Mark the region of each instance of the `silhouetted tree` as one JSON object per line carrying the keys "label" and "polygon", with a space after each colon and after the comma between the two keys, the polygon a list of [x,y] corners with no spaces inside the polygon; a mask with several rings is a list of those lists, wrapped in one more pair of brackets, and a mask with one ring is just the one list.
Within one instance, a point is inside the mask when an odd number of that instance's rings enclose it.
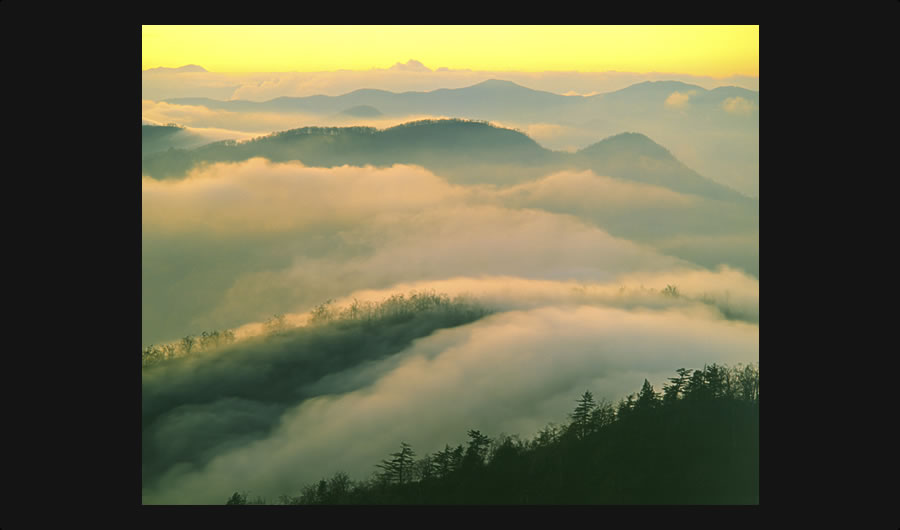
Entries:
{"label": "silhouetted tree", "polygon": [[532,440],[531,445],[533,447],[547,447],[557,442],[559,438],[559,428],[554,423],[550,423],[544,428],[539,430],[537,436]]}
{"label": "silhouetted tree", "polygon": [[[446,477],[457,468],[458,461],[454,457],[454,451],[447,443],[444,450],[438,451],[434,456],[432,463],[436,475],[440,478]],[[462,452],[462,446],[458,446],[460,455]]]}
{"label": "silhouetted tree", "polygon": [[569,415],[572,420],[571,428],[578,439],[583,439],[594,430],[592,419],[596,406],[592,393],[587,389],[578,401],[575,410]]}
{"label": "silhouetted tree", "polygon": [[327,497],[326,502],[329,504],[340,504],[345,503],[348,499],[353,483],[349,476],[343,472],[337,472],[328,482]]}
{"label": "silhouetted tree", "polygon": [[690,377],[691,370],[683,368],[679,368],[676,372],[678,377],[667,379],[672,383],[664,386],[663,402],[667,404],[675,402],[683,391]]}
{"label": "silhouetted tree", "polygon": [[727,382],[727,371],[717,364],[712,364],[705,369],[704,378],[710,396],[714,399],[726,397],[728,387]]}
{"label": "silhouetted tree", "polygon": [[617,419],[620,419],[626,417],[633,411],[635,403],[635,394],[633,393],[628,395],[626,399],[623,399],[618,402],[616,413]]}
{"label": "silhouetted tree", "polygon": [[758,368],[752,365],[747,365],[739,370],[736,377],[737,383],[740,390],[740,398],[746,401],[758,401],[759,389],[759,375]]}
{"label": "silhouetted tree", "polygon": [[384,470],[382,477],[390,483],[396,480],[399,485],[403,485],[405,477],[408,481],[410,469],[413,463],[413,458],[415,454],[410,445],[405,442],[401,442],[401,451],[389,455],[393,457],[391,460],[384,460],[376,466]]}
{"label": "silhouetted tree", "polygon": [[594,431],[598,430],[614,423],[616,414],[613,405],[604,399],[601,399],[591,414],[591,424]]}
{"label": "silhouetted tree", "polygon": [[412,467],[412,479],[415,480],[428,481],[436,476],[434,457],[427,453],[424,457],[415,461]]}
{"label": "silhouetted tree", "polygon": [[706,367],[702,370],[694,370],[684,389],[685,399],[698,400],[702,400],[710,398],[711,396],[704,377]]}
{"label": "silhouetted tree", "polygon": [[656,408],[660,403],[660,399],[647,379],[645,379],[634,406],[634,410],[648,410]]}
{"label": "silhouetted tree", "polygon": [[485,463],[491,441],[489,437],[481,433],[477,430],[469,430],[468,435],[470,438],[463,460],[463,465],[470,464],[482,465]]}
{"label": "silhouetted tree", "polygon": [[225,505],[246,505],[247,501],[246,494],[242,494],[238,492],[234,492],[232,496],[228,500]]}

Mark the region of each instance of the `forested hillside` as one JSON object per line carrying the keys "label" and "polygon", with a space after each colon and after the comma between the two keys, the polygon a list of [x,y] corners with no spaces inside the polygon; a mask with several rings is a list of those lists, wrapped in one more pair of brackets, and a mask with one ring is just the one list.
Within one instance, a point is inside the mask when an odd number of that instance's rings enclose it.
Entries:
{"label": "forested hillside", "polygon": [[[588,390],[578,400],[567,421],[559,425],[550,424],[531,439],[502,434],[492,438],[476,430],[468,430],[468,442],[417,457],[415,448],[399,440],[397,451],[372,467],[378,470],[369,480],[355,481],[340,471],[302,489],[296,496],[286,494],[271,501],[276,504],[310,505],[319,504],[759,504],[759,369],[754,365],[728,367],[713,364],[697,370],[679,369],[659,394],[646,379],[641,389],[614,405],[601,399],[599,404]],[[237,490],[225,504],[264,504],[270,501]]]}

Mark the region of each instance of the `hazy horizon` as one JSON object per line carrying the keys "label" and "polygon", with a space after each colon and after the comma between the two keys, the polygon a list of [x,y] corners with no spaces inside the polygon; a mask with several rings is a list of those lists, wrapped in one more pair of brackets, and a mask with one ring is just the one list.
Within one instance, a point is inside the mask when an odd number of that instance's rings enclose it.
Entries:
{"label": "hazy horizon", "polygon": [[338,96],[360,89],[386,90],[393,92],[425,92],[448,88],[463,88],[491,79],[508,80],[528,88],[564,95],[592,95],[619,90],[644,81],[678,81],[699,86],[708,90],[720,87],[735,86],[759,92],[759,76],[735,75],[717,77],[674,72],[580,71],[553,71],[531,72],[511,70],[473,70],[430,68],[413,58],[386,68],[375,67],[361,70],[242,72],[213,71],[196,64],[186,64],[142,69],[142,95],[145,99],[158,100],[185,96],[232,100],[264,101],[280,97],[304,97],[318,95]]}

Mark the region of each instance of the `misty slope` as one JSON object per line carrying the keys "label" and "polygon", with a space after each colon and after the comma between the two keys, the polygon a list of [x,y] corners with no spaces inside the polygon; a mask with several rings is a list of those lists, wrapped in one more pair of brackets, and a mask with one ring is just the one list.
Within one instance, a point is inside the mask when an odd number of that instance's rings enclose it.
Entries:
{"label": "misty slope", "polygon": [[[448,445],[432,454],[417,455],[414,447],[405,444],[406,454],[393,453],[394,460],[383,460],[381,473],[368,480],[354,481],[341,472],[301,488],[298,496],[283,495],[275,504],[311,505],[326,504],[759,504],[758,370],[753,364],[728,368],[713,364],[701,370],[680,370],[663,389],[662,397],[647,380],[641,390],[614,405],[610,402],[596,403],[590,390],[583,394],[568,417],[572,420],[561,425],[549,424],[531,439],[504,434],[492,439],[479,431],[469,430],[467,447]],[[252,504],[245,495],[233,495],[228,504]]]}
{"label": "misty slope", "polygon": [[737,193],[730,189],[703,177],[680,162],[667,150],[644,135],[636,133],[622,133],[599,142],[577,152],[574,156],[577,167],[589,169],[600,175],[607,175],[664,187],[680,192],[724,200],[740,199]]}
{"label": "misty slope", "polygon": [[276,162],[298,160],[308,166],[331,167],[347,164],[357,166],[365,165],[386,166],[399,163],[420,165],[459,184],[515,184],[563,169],[590,169],[600,174],[662,186],[676,191],[718,199],[747,202],[746,198],[737,192],[703,177],[682,164],[666,150],[645,136],[637,133],[626,133],[602,140],[574,154],[545,149],[523,133],[478,122],[458,120],[423,120],[382,130],[366,127],[293,129],[242,143],[227,141],[214,143],[192,150],[176,150],[152,154],[142,159],[142,173],[156,178],[179,177],[201,163],[237,162],[260,156]]}
{"label": "misty slope", "polygon": [[371,364],[407,348],[414,339],[426,336],[437,330],[472,322],[486,315],[488,310],[460,300],[429,294],[414,294],[408,298],[398,296],[354,314],[325,320],[323,324],[283,331],[278,334],[236,343],[213,352],[167,360],[142,370],[142,486],[149,487],[166,470],[174,466],[200,467],[207,463],[215,452],[242,445],[266,436],[286,409],[314,396],[354,390],[370,383],[380,369]]}
{"label": "misty slope", "polygon": [[645,81],[613,92],[591,96],[584,98],[596,102],[603,101],[610,106],[614,105],[620,108],[625,106],[630,112],[655,102],[663,102],[674,93],[685,94],[690,94],[690,102],[701,107],[707,107],[720,105],[729,97],[741,97],[758,105],[759,101],[759,92],[732,86],[720,87],[710,90],[705,89],[699,86],[676,81]]}
{"label": "misty slope", "polygon": [[210,141],[199,135],[191,133],[182,127],[171,125],[159,126],[142,124],[141,128],[142,138],[142,157],[154,153],[166,151],[173,148],[183,149],[197,147]]}
{"label": "misty slope", "polygon": [[[536,140],[550,149],[572,152],[585,147],[599,139],[630,131],[639,132],[664,145],[684,163],[706,177],[751,197],[759,197],[759,92],[731,86],[708,90],[696,85],[674,81],[648,81],[610,92],[585,96],[556,94],[534,90],[510,82],[493,79],[469,87],[418,92],[393,93],[384,90],[364,89],[337,96],[281,97],[262,102],[203,98],[170,98],[160,105],[170,105],[156,121],[180,121],[179,113],[189,113],[196,122],[211,126],[241,129],[244,123],[253,122],[252,131],[289,129],[298,122],[322,125],[348,125],[334,120],[349,108],[370,107],[383,114],[379,118],[412,120],[430,116],[494,121],[526,131]],[[267,126],[275,120],[280,120],[281,126]],[[354,116],[361,120],[373,116]]]}

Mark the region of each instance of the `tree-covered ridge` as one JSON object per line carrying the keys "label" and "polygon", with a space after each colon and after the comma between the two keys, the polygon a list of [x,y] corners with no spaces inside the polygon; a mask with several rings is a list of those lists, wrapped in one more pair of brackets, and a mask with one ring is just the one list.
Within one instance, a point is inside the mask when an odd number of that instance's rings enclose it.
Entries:
{"label": "tree-covered ridge", "polygon": [[[472,321],[490,314],[491,310],[466,297],[460,296],[451,299],[448,294],[439,294],[432,291],[412,291],[408,294],[398,293],[377,302],[355,300],[345,307],[336,307],[332,299],[317,306],[310,311],[306,327],[327,325],[342,326],[363,325],[367,327],[396,324],[410,320],[416,316],[425,317],[439,315],[449,318],[453,325]],[[215,350],[236,343],[234,330],[227,329],[221,332],[217,330],[202,332],[199,336],[189,335],[177,341],[157,345],[152,344],[142,349],[142,368],[147,368],[165,361],[187,357],[193,354]],[[275,314],[264,322],[263,337],[273,338],[286,335],[297,328],[288,323],[284,314]]]}
{"label": "tree-covered ridge", "polygon": [[308,166],[321,167],[408,164],[421,165],[456,183],[464,184],[481,183],[510,184],[523,182],[563,169],[589,169],[601,174],[668,187],[677,191],[720,199],[747,202],[741,194],[705,178],[682,164],[664,148],[642,134],[624,133],[607,138],[575,153],[560,152],[546,149],[522,132],[493,125],[486,121],[457,119],[426,119],[402,124],[381,130],[370,127],[305,127],[279,132],[240,142],[229,140],[211,143],[194,149],[171,149],[142,156],[142,174],[157,178],[182,177],[195,167],[220,162],[240,162],[259,156],[275,162],[299,161]]}
{"label": "tree-covered ridge", "polygon": [[[399,450],[375,466],[381,470],[366,480],[354,481],[343,471],[304,487],[296,496],[282,495],[273,504],[311,505],[322,504],[758,504],[758,446],[759,370],[754,364],[729,367],[712,364],[697,370],[680,368],[658,394],[646,379],[641,389],[615,404],[596,400],[590,390],[581,394],[566,424],[549,424],[530,440],[501,434],[493,439],[476,430],[468,431],[468,442],[417,458],[410,444],[401,441]],[[225,504],[266,504],[265,498],[249,499],[247,492],[235,492]]]}
{"label": "tree-covered ridge", "polygon": [[365,384],[365,380],[341,376],[365,363],[385,359],[408,348],[413,341],[436,331],[472,322],[491,313],[490,309],[464,297],[451,298],[443,294],[415,291],[408,294],[396,294],[378,302],[355,301],[342,308],[328,301],[313,309],[306,325],[294,327],[279,315],[268,320],[261,335],[223,343],[224,333],[217,334],[220,342],[213,354],[200,354],[196,344],[186,353],[158,361],[142,370],[141,431],[142,487],[153,488],[172,466],[194,469],[204,467],[215,455],[214,449],[225,444],[243,444],[264,438],[277,427],[284,412],[306,400],[335,390],[323,390],[322,380],[340,380],[342,391],[351,391]]}

